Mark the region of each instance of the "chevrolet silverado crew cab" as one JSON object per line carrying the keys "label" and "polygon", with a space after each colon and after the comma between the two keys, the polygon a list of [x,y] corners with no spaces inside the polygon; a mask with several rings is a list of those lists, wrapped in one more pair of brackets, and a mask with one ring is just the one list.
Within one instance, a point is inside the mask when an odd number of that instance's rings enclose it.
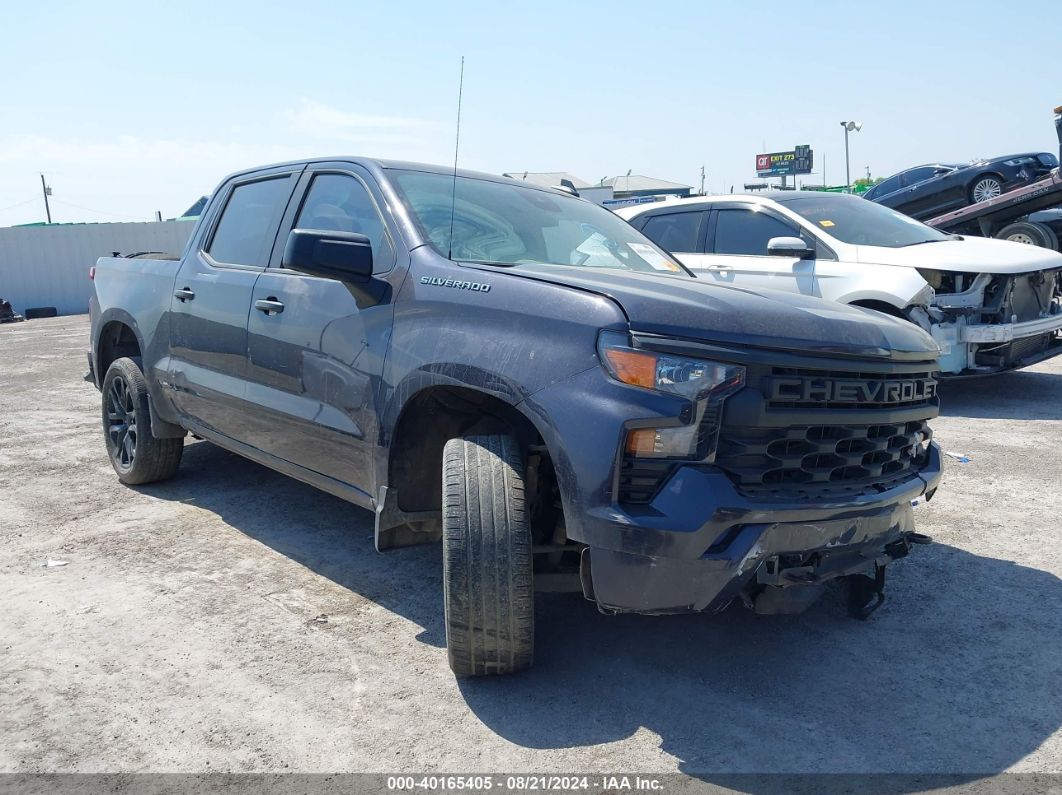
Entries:
{"label": "chevrolet silverado crew cab", "polygon": [[946,234],[884,206],[851,195],[793,191],[756,195],[735,195],[674,200],[622,209],[616,212],[707,281],[758,290],[768,288],[862,306],[910,320],[931,334],[941,348],[940,369],[947,376],[981,375],[1023,367],[1062,353],[1062,254],[1034,246],[1005,241]]}
{"label": "chevrolet silverado crew cab", "polygon": [[180,259],[102,258],[94,268],[89,365],[102,396],[102,428],[111,462],[121,482],[140,485],[175,475],[189,433],[373,511],[378,550],[442,540],[445,624],[450,664],[458,675],[503,674],[528,667],[533,659],[533,591],[572,589],[608,613],[716,611],[735,601],[765,614],[798,612],[815,600],[829,580],[841,580],[852,615],[863,618],[881,602],[885,565],[927,539],[912,530],[912,500],[937,489],[942,463],[927,423],[937,412],[937,346],[913,324],[815,298],[705,283],[613,213],[570,195],[498,177],[403,163],[340,158],[280,165],[233,174],[212,195]]}

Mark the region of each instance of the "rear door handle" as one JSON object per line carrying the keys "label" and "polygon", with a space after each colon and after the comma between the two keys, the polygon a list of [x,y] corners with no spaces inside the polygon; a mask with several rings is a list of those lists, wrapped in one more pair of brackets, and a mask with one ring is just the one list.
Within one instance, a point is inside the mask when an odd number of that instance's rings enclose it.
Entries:
{"label": "rear door handle", "polygon": [[272,296],[266,299],[259,299],[255,301],[255,308],[260,311],[268,315],[273,314],[278,314],[284,312],[284,304]]}
{"label": "rear door handle", "polygon": [[184,287],[179,289],[175,290],[174,295],[177,299],[183,302],[193,300],[195,297],[195,292],[188,287]]}

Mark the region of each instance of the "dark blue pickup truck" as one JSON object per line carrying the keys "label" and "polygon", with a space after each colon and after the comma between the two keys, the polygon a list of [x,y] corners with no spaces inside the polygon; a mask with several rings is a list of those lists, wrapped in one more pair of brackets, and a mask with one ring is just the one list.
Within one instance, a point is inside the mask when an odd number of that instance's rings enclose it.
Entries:
{"label": "dark blue pickup truck", "polygon": [[499,177],[420,165],[353,158],[282,164],[234,174],[216,189],[180,259],[103,258],[95,266],[89,366],[102,395],[102,432],[113,467],[123,483],[144,484],[176,474],[188,432],[373,511],[377,549],[443,540],[444,606],[450,665],[458,675],[507,673],[532,664],[534,590],[578,590],[605,612],[671,613],[722,609],[735,600],[763,614],[800,612],[834,579],[847,587],[850,613],[864,618],[881,602],[885,565],[928,539],[913,532],[911,500],[936,490],[942,463],[926,422],[937,414],[937,346],[913,324],[808,297],[763,293],[704,283],[621,219],[580,198]]}

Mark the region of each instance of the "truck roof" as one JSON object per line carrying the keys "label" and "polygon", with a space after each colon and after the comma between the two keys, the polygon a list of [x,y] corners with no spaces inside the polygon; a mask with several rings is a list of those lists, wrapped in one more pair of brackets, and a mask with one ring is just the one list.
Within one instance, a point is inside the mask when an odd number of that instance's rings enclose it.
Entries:
{"label": "truck roof", "polygon": [[[280,162],[243,169],[229,174],[220,182],[222,184],[234,178],[282,167],[308,165],[317,163],[346,162],[362,166],[372,172],[394,170],[408,170],[449,175],[454,175],[454,166],[448,166],[407,161],[383,159],[346,155],[338,155]],[[493,181],[556,194],[556,189],[536,185],[497,174],[457,168],[458,177]]]}

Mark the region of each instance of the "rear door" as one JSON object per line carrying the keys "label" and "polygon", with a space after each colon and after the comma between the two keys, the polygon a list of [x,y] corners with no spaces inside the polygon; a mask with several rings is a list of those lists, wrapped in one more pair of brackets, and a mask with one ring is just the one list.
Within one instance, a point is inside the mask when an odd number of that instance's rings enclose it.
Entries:
{"label": "rear door", "polygon": [[700,263],[704,258],[704,243],[707,230],[708,210],[703,208],[680,208],[654,211],[638,217],[632,224],[655,243],[674,255],[689,268],[703,267]]}
{"label": "rear door", "polygon": [[167,368],[176,406],[187,417],[207,428],[243,441],[246,436],[244,425],[247,366],[247,320],[254,283],[267,265],[282,215],[292,194],[301,166],[266,171],[235,179],[221,189],[213,204],[214,208],[185,255],[175,281],[170,314],[170,358]]}
{"label": "rear door", "polygon": [[[374,491],[372,456],[378,440],[378,421],[383,367],[393,320],[393,301],[410,259],[398,231],[382,211],[385,202],[370,174],[351,163],[313,164],[301,178],[297,196],[281,225],[282,231],[268,269],[256,279],[248,324],[249,367],[247,399],[255,406],[252,433],[255,446],[281,459],[342,482],[370,495]],[[370,238],[373,252],[374,278],[368,285],[352,285],[336,280],[311,276],[281,267],[286,234],[291,228],[362,233]]]}
{"label": "rear door", "polygon": [[720,283],[756,289],[763,288],[814,295],[814,259],[803,260],[795,257],[768,256],[767,252],[769,240],[776,237],[800,237],[814,247],[814,242],[795,224],[761,205],[744,205],[735,203],[720,206],[712,212],[705,249],[709,256],[705,256],[696,271],[701,278],[708,278]]}

